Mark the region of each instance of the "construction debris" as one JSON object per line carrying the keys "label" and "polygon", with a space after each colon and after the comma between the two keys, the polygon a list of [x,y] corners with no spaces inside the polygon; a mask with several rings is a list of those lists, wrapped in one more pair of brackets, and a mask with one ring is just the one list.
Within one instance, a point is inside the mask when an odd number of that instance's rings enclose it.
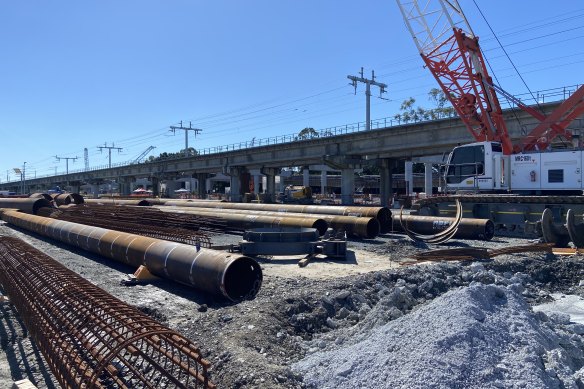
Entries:
{"label": "construction debris", "polygon": [[[503,255],[530,252],[552,252],[553,244],[547,243],[540,243],[538,244],[534,244],[522,246],[515,246],[506,248],[489,250],[483,248],[467,247],[463,248],[443,249],[433,250],[416,254],[410,257],[418,261],[446,261],[477,260],[489,260],[499,255]],[[420,262],[403,262],[402,264],[406,265]]]}
{"label": "construction debris", "polygon": [[463,215],[461,202],[457,198],[456,203],[456,215],[453,222],[446,228],[434,234],[427,235],[425,234],[421,234],[411,230],[404,218],[403,211],[403,207],[402,207],[399,220],[402,229],[411,239],[424,242],[437,244],[446,242],[455,236]]}

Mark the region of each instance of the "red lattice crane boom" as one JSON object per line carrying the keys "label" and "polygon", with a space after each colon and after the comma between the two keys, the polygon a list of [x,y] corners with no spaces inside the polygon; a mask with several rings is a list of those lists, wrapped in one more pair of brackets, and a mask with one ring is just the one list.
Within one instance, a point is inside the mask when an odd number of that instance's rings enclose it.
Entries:
{"label": "red lattice crane boom", "polygon": [[433,75],[458,114],[476,141],[500,141],[505,155],[525,150],[541,149],[547,147],[555,137],[562,136],[568,140],[572,137],[567,128],[573,119],[584,113],[584,86],[578,90],[549,116],[545,115],[515,99],[519,107],[542,122],[517,144],[513,145],[502,115],[502,110],[492,80],[487,71],[478,41],[459,5],[457,0],[396,0],[408,28],[426,65]]}

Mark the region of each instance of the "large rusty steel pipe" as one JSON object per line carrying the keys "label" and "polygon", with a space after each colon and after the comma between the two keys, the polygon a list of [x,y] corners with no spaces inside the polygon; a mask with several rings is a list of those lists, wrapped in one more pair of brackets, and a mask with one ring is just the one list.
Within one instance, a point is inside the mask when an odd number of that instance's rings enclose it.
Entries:
{"label": "large rusty steel pipe", "polygon": [[50,195],[46,193],[34,193],[30,195],[29,198],[43,198],[49,201],[53,201],[53,197]]}
{"label": "large rusty steel pipe", "polygon": [[320,214],[365,217],[375,217],[379,222],[382,230],[391,228],[391,212],[389,208],[385,207],[347,206],[300,205],[296,204],[269,204],[247,203],[236,203],[220,202],[200,200],[175,200],[173,201],[165,201],[163,205],[170,206],[202,207],[206,208],[227,209],[239,209],[297,213]]}
{"label": "large rusty steel pipe", "polygon": [[[334,215],[299,213],[268,211],[234,209],[200,208],[192,207],[170,206],[155,206],[155,208],[165,211],[182,212],[200,216],[202,212],[206,213],[211,212],[220,217],[224,214],[234,214],[264,216],[284,216],[287,218],[315,218],[325,220],[331,228],[346,231],[348,235],[372,239],[378,236],[380,232],[380,224],[376,218],[372,217],[361,217]],[[207,209],[212,211],[203,211]]]}
{"label": "large rusty steel pipe", "polygon": [[157,208],[164,212],[190,214],[196,216],[203,216],[214,217],[225,221],[228,227],[248,229],[252,228],[267,227],[295,227],[314,228],[318,230],[320,235],[324,235],[328,227],[327,221],[320,217],[308,216],[301,215],[301,217],[290,217],[284,214],[277,214],[276,216],[262,215],[252,211],[240,210],[226,210],[222,211],[218,209],[204,208],[195,208],[163,207]]}
{"label": "large rusty steel pipe", "polygon": [[85,199],[85,203],[94,204],[117,205],[143,206],[149,206],[155,204],[157,204],[157,200],[153,199],[125,199],[103,198],[98,199]]}
{"label": "large rusty steel pipe", "polygon": [[255,297],[260,288],[262,280],[262,272],[258,263],[249,257],[167,241],[102,228],[10,211],[3,210],[0,215],[4,221],[40,234],[81,248],[135,267],[145,265],[152,274],[185,284],[206,292],[223,296],[233,301],[237,301]]}
{"label": "large rusty steel pipe", "polygon": [[[494,235],[494,223],[488,219],[482,219],[462,218],[459,224],[457,231],[452,238],[459,239],[483,240],[488,241],[492,239]],[[455,220],[454,218],[411,215],[402,215],[402,221],[406,224],[408,229],[416,233],[427,235],[439,233],[449,227]],[[396,217],[393,221],[393,228],[397,231],[403,231],[400,223],[400,219]]]}
{"label": "large rusty steel pipe", "polygon": [[52,207],[52,203],[44,198],[0,198],[0,208],[16,209],[29,214],[36,214],[40,208],[47,207]]}
{"label": "large rusty steel pipe", "polygon": [[56,194],[52,195],[54,201],[57,206],[67,205],[72,204],[80,204],[84,203],[84,197],[76,193],[62,193],[60,194]]}

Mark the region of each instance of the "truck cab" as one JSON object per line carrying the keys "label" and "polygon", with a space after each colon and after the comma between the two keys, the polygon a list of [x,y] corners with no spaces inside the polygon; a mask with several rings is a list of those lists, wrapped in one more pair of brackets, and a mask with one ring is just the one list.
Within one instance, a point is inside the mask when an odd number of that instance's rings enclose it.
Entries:
{"label": "truck cab", "polygon": [[508,158],[503,155],[501,143],[488,141],[490,142],[477,142],[455,147],[449,155],[444,172],[447,192],[466,191],[492,191],[507,190],[509,186],[508,181],[509,174],[507,172],[509,167]]}

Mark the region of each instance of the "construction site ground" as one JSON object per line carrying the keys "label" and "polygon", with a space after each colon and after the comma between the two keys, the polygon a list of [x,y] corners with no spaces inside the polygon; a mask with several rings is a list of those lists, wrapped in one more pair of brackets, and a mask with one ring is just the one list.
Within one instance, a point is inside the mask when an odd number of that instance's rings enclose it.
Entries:
{"label": "construction site ground", "polygon": [[[262,288],[255,300],[232,303],[164,279],[133,286],[122,286],[119,281],[135,270],[119,263],[41,237],[0,222],[0,236],[18,236],[103,289],[191,339],[200,346],[202,353],[212,364],[211,379],[219,388],[490,387],[584,387],[584,324],[580,323],[584,309],[584,264],[582,255],[559,256],[543,252],[501,255],[490,261],[443,262],[403,265],[413,254],[439,248],[482,247],[490,249],[532,244],[529,240],[498,237],[489,242],[454,240],[439,246],[415,242],[403,235],[387,233],[371,240],[348,240],[349,255],[345,261],[313,260],[304,269],[298,266],[298,257],[260,258],[264,276]],[[8,301],[0,304],[0,388],[10,388],[13,381],[28,378],[39,388],[59,387],[22,325],[17,313]],[[242,238],[233,234],[213,237],[214,245],[237,243]]]}

